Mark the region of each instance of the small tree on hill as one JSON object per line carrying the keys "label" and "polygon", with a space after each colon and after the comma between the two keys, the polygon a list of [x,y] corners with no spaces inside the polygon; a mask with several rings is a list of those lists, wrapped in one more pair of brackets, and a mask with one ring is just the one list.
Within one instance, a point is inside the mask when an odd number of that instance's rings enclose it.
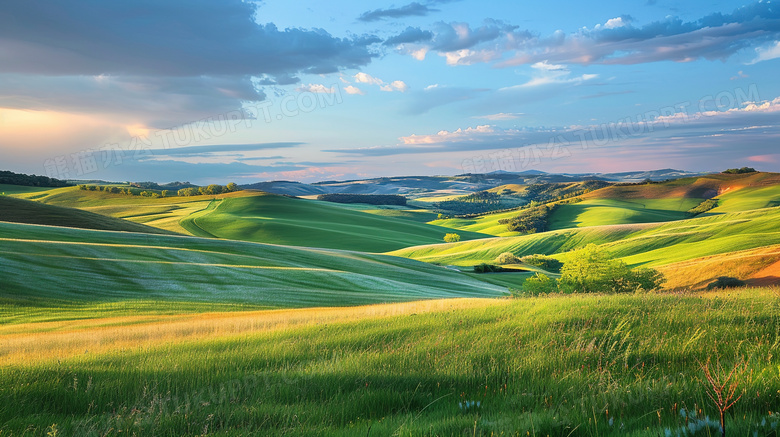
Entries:
{"label": "small tree on hill", "polygon": [[225,186],[227,192],[234,192],[239,190],[239,188],[237,184],[233,182],[229,182],[231,183],[228,183],[226,187]]}
{"label": "small tree on hill", "polygon": [[444,237],[444,241],[448,243],[459,242],[461,239],[460,235],[456,233],[446,233]]}
{"label": "small tree on hill", "polygon": [[495,262],[499,265],[518,264],[521,262],[513,253],[509,252],[504,252],[497,257]]}

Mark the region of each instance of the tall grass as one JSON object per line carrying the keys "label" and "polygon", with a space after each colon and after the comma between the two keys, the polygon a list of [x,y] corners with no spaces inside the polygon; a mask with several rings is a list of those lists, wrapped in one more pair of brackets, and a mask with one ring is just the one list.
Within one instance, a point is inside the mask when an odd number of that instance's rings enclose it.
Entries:
{"label": "tall grass", "polygon": [[[696,294],[592,295],[501,300],[464,300],[440,307],[417,308],[409,303],[390,317],[360,312],[345,320],[324,320],[312,310],[310,323],[269,330],[259,328],[219,333],[203,338],[168,338],[163,324],[159,341],[117,346],[55,360],[40,359],[9,363],[0,368],[0,419],[2,435],[43,435],[54,430],[61,435],[494,435],[550,436],[673,435],[718,413],[706,394],[707,382],[700,365],[709,359],[723,363],[746,362],[738,387],[744,394],[725,420],[730,435],[771,435],[779,420],[775,413],[780,407],[780,292],[776,289],[748,289],[731,292]],[[711,427],[700,434],[716,433]]]}

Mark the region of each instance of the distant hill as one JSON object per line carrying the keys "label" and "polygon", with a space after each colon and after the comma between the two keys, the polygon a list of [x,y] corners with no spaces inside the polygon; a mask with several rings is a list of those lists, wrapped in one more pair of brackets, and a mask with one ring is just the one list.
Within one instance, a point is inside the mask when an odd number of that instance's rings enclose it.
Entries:
{"label": "distant hill", "polygon": [[546,183],[570,183],[591,180],[601,180],[613,182],[639,182],[647,179],[657,181],[702,175],[703,173],[695,173],[672,169],[603,174],[592,173],[574,174],[553,174],[535,170],[528,170],[520,172],[497,171],[485,174],[462,174],[455,176],[414,176],[388,177],[359,180],[337,181],[326,181],[309,184],[290,181],[273,181],[242,185],[243,189],[252,189],[277,194],[300,196],[314,196],[322,194],[357,194],[402,195],[412,198],[417,197],[428,197],[435,194],[466,195],[477,191],[490,190],[503,185],[524,185]]}

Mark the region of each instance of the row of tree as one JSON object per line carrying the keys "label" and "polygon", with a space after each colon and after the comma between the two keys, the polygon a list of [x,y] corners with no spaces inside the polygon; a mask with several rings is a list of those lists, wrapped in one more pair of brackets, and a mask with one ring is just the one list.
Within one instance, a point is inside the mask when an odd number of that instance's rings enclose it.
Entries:
{"label": "row of tree", "polygon": [[202,195],[214,195],[238,191],[240,190],[237,184],[231,182],[225,186],[214,184],[206,186],[185,188],[178,190],[177,195],[183,197]]}
{"label": "row of tree", "polygon": [[[80,190],[91,191],[101,191],[115,194],[159,198],[169,197],[171,192],[166,189],[157,191],[151,190],[143,190],[138,188],[97,185],[79,184],[78,187]],[[225,186],[214,184],[203,187],[190,187],[181,189],[177,191],[177,195],[181,197],[204,195],[213,195],[237,191],[240,189],[236,183],[230,183]]]}
{"label": "row of tree", "polygon": [[162,190],[158,192],[138,189],[113,186],[79,184],[78,187],[80,190],[91,191],[101,191],[114,194],[120,194],[133,196],[137,196],[159,198],[169,197],[171,191],[167,190]]}
{"label": "row of tree", "polygon": [[60,187],[71,186],[72,184],[61,180],[44,176],[22,174],[9,171],[0,171],[0,184],[16,185],[23,186],[50,187]]}

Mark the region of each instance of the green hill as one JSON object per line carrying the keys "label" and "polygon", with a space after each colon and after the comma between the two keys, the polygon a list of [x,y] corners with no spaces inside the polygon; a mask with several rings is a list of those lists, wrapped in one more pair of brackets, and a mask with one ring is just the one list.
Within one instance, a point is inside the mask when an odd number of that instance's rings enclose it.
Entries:
{"label": "green hill", "polygon": [[[355,250],[369,252],[383,252],[415,245],[440,242],[450,229],[398,218],[372,214],[335,204],[317,201],[299,199],[267,194],[256,194],[251,196],[227,198],[214,201],[209,207],[182,220],[181,225],[194,235],[200,236],[297,246]],[[460,232],[461,237],[465,240],[485,237],[485,235],[469,232]]]}
{"label": "green hill", "polygon": [[5,301],[33,301],[48,299],[88,303],[142,300],[196,302],[244,303],[267,307],[341,306],[450,297],[501,296],[505,289],[484,283],[454,271],[410,260],[388,256],[320,249],[308,249],[188,237],[108,232],[7,223],[0,223],[0,258],[3,269],[2,295]]}
{"label": "green hill", "polygon": [[5,196],[0,196],[0,221],[44,225],[69,227],[87,229],[163,234],[175,234],[172,232],[116,218],[108,217],[82,210],[51,205]]}
{"label": "green hill", "polygon": [[723,214],[665,223],[603,226],[560,230],[530,235],[415,247],[396,251],[391,254],[425,261],[458,266],[470,266],[484,262],[490,263],[503,252],[511,252],[519,256],[537,253],[550,255],[559,254],[590,243],[601,245],[614,256],[624,259],[628,264],[658,267],[704,257],[780,244],[780,207],[760,210]]}

